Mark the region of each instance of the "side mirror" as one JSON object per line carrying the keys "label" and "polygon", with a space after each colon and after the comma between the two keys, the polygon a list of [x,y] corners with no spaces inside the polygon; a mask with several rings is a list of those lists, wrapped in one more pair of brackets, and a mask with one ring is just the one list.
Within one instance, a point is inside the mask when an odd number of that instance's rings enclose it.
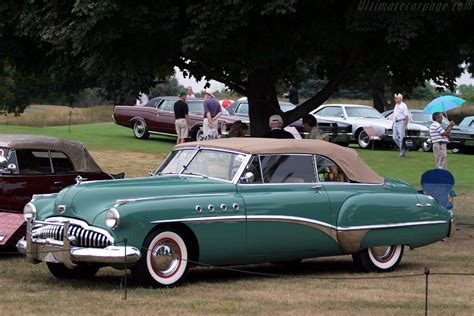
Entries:
{"label": "side mirror", "polygon": [[6,168],[8,166],[8,162],[6,158],[2,156],[0,156],[0,168]]}
{"label": "side mirror", "polygon": [[250,183],[254,182],[254,174],[251,172],[246,172],[240,179],[241,182],[244,183]]}

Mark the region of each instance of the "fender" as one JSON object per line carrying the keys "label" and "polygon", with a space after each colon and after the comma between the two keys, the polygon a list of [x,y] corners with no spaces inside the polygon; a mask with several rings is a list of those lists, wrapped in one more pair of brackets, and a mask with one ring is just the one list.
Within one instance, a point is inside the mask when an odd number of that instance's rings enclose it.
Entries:
{"label": "fender", "polygon": [[[415,194],[411,195],[401,192],[399,196],[392,193],[363,193],[349,197],[341,206],[337,220],[337,238],[344,252],[349,253],[354,253],[361,249],[361,246],[367,247],[371,247],[379,245],[384,245],[384,239],[388,237],[382,239],[363,242],[370,232],[379,231],[390,237],[393,243],[394,241],[403,244],[409,244],[414,238],[414,233],[410,226],[420,224],[425,221],[420,219],[417,213],[416,205],[418,202]],[[378,207],[380,201],[384,201],[384,208]],[[403,229],[403,234],[398,237],[396,233]],[[399,205],[402,200],[402,207],[393,207],[392,205]],[[371,222],[371,225],[366,225],[367,222]]]}

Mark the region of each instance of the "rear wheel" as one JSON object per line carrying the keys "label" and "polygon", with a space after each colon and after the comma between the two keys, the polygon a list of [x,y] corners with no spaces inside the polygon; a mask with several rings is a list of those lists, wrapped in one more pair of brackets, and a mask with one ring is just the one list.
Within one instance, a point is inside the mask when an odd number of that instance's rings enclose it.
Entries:
{"label": "rear wheel", "polygon": [[189,269],[188,254],[188,247],[183,237],[184,235],[180,231],[166,230],[160,230],[153,233],[145,240],[144,247],[146,253],[132,270],[133,277],[141,283],[157,287],[170,286],[175,285],[183,280]]}
{"label": "rear wheel", "polygon": [[95,265],[80,265],[72,269],[70,269],[61,263],[55,263],[47,262],[47,266],[49,270],[56,278],[61,279],[82,279],[93,278],[98,271],[100,267]]}
{"label": "rear wheel", "polygon": [[374,247],[363,250],[360,252],[353,255],[353,258],[356,265],[361,267],[364,270],[368,272],[386,272],[394,270],[399,264],[403,255],[404,247],[403,245],[393,245],[391,246],[386,246]]}
{"label": "rear wheel", "polygon": [[148,131],[148,129],[144,121],[140,120],[136,120],[133,127],[134,136],[138,139],[148,139],[150,135]]}

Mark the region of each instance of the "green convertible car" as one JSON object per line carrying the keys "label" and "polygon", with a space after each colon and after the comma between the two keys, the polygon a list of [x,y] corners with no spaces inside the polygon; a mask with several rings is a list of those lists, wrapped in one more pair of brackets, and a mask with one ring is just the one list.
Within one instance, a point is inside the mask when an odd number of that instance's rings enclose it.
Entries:
{"label": "green convertible car", "polygon": [[173,285],[183,280],[190,267],[201,264],[212,265],[232,265],[271,262],[297,261],[305,258],[352,254],[355,264],[368,271],[390,271],[397,267],[403,255],[404,246],[418,247],[430,244],[449,236],[452,231],[453,213],[439,205],[431,196],[420,193],[411,185],[397,180],[381,178],[362,161],[354,150],[322,141],[246,138],[230,138],[177,145],[152,177],[117,180],[82,182],[64,189],[57,194],[37,195],[24,207],[24,215],[27,222],[27,235],[16,246],[32,262],[46,262],[51,273],[58,278],[92,277],[102,266],[112,266],[118,269],[129,268],[136,279],[145,284],[156,286]]}

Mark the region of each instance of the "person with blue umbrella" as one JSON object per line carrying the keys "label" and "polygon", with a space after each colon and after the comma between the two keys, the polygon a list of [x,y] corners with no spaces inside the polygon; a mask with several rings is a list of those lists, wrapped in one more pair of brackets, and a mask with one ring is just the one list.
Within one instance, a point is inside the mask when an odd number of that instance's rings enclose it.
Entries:
{"label": "person with blue umbrella", "polygon": [[435,158],[435,163],[438,169],[447,169],[447,144],[449,141],[449,135],[455,123],[452,120],[445,131],[441,125],[443,117],[440,112],[436,112],[432,114],[433,122],[430,127],[429,130],[431,141],[433,145],[433,151]]}

